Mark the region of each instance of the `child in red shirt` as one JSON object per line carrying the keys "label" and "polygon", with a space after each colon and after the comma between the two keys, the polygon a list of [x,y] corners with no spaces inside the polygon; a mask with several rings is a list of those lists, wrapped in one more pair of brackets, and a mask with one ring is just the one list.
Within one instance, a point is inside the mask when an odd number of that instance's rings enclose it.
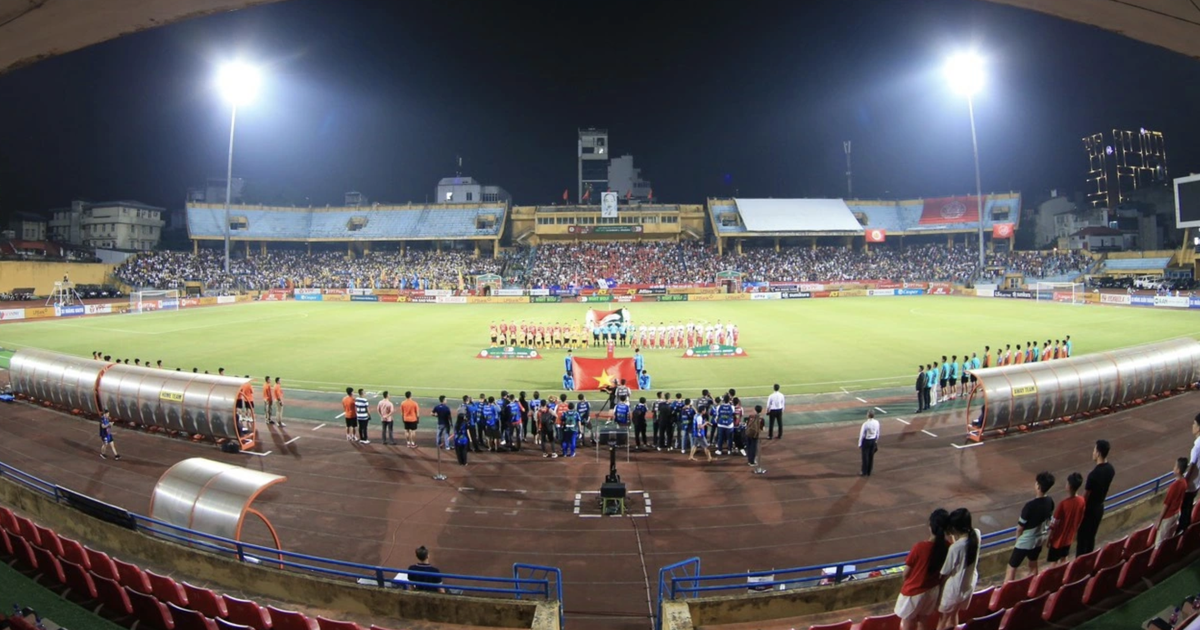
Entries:
{"label": "child in red shirt", "polygon": [[1076,533],[1083,517],[1085,505],[1085,499],[1077,494],[1083,483],[1083,478],[1080,473],[1074,472],[1068,476],[1067,481],[1069,496],[1057,504],[1051,521],[1047,557],[1047,562],[1051,565],[1066,561],[1070,553],[1070,549],[1075,539]]}
{"label": "child in red shirt", "polygon": [[1179,522],[1184,494],[1187,492],[1187,481],[1183,478],[1189,463],[1187,458],[1177,458],[1174,470],[1174,480],[1169,487],[1166,494],[1162,513],[1158,521],[1155,548],[1159,547],[1164,541],[1175,535],[1175,531]]}

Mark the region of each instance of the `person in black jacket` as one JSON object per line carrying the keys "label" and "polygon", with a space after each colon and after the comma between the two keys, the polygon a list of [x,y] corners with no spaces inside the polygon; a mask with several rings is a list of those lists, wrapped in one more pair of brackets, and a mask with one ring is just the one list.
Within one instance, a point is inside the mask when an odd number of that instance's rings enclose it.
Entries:
{"label": "person in black jacket", "polygon": [[919,413],[927,408],[925,405],[924,389],[926,381],[926,374],[923,365],[918,365],[918,370],[915,387],[918,406],[916,412]]}

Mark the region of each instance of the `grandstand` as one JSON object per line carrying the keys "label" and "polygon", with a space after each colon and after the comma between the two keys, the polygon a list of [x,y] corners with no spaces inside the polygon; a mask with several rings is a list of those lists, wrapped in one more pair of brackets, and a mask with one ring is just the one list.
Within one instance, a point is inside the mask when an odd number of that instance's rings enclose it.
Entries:
{"label": "grandstand", "polygon": [[533,245],[549,241],[580,240],[701,240],[705,237],[704,212],[702,205],[645,204],[635,203],[621,206],[617,217],[603,217],[600,208],[595,205],[533,206],[517,206],[512,209],[512,232],[514,244]]}
{"label": "grandstand", "polygon": [[[412,204],[408,205],[378,205],[368,208],[350,207],[304,208],[238,205],[230,208],[230,239],[244,244],[248,256],[253,243],[258,243],[262,253],[266,253],[267,243],[346,243],[349,251],[357,245],[369,252],[371,243],[380,242],[406,243],[412,241],[472,241],[478,254],[481,244],[491,243],[493,256],[498,255],[508,213],[508,205],[486,204]],[[225,208],[222,204],[188,203],[187,208],[187,227],[194,253],[198,251],[200,241],[224,240],[223,225]]]}

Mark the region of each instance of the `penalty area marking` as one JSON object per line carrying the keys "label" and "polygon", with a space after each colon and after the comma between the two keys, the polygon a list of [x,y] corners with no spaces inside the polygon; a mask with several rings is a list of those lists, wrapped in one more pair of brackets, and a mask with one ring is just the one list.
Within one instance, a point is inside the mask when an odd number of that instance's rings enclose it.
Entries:
{"label": "penalty area marking", "polygon": [[963,449],[975,447],[984,445],[983,442],[976,442],[966,445],[952,444],[950,445],[957,449]]}
{"label": "penalty area marking", "polygon": [[260,453],[248,451],[241,451],[243,454],[255,456],[264,457],[268,456],[274,452],[272,451],[268,451],[264,453]]}

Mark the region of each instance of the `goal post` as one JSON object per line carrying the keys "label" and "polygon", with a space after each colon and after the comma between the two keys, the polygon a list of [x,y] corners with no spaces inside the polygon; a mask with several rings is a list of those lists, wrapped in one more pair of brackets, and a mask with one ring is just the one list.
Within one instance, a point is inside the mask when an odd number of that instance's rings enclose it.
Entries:
{"label": "goal post", "polygon": [[139,313],[163,310],[176,310],[180,309],[179,291],[175,289],[165,290],[147,290],[134,291],[130,293],[130,313]]}
{"label": "goal post", "polygon": [[1075,304],[1085,304],[1085,285],[1081,283],[1061,282],[1040,282],[1035,283],[1035,297],[1038,302],[1057,302]]}

